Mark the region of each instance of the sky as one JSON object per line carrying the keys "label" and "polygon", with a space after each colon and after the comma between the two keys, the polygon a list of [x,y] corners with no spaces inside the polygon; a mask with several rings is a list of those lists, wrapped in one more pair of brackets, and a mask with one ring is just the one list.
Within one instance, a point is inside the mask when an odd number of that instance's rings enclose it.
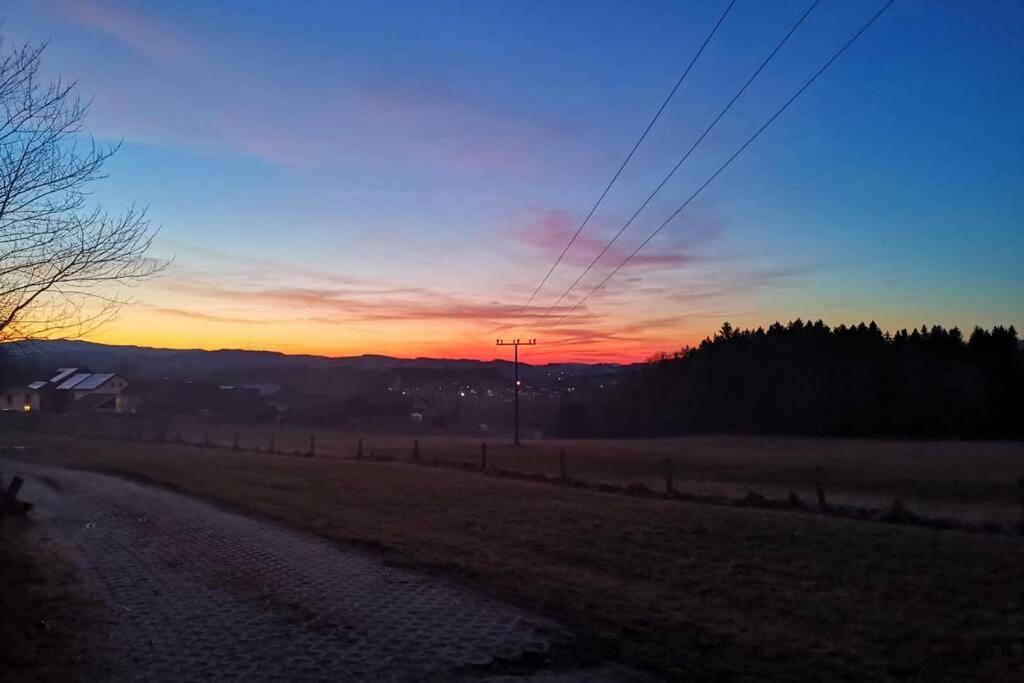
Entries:
{"label": "sky", "polygon": [[884,2],[880,0],[823,0],[693,154],[552,316],[539,320],[654,188],[807,8],[812,0],[737,1],[640,148],[532,305],[518,315],[728,4],[725,0],[666,1],[318,2],[279,3],[98,0],[5,0],[0,11],[5,41],[46,43],[45,73],[74,81],[92,104],[88,129],[99,141],[123,143],[92,199],[108,210],[143,205],[159,233],[151,255],[172,261],[161,276],[125,291],[133,303],[89,338],[99,342],[182,348],[245,348],[340,356],[366,353],[486,359],[508,355],[495,338],[537,338],[521,355],[527,361],[632,361],[699,342],[726,321],[747,328],[803,317],[835,324],[875,320],[883,327],[1024,325],[1024,3],[897,0],[860,39],[627,265],[562,321],[558,320],[715,172]]}

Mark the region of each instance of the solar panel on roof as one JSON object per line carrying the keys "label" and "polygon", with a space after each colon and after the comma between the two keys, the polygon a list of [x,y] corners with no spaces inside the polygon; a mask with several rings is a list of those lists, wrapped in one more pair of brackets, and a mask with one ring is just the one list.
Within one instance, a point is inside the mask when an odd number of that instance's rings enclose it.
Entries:
{"label": "solar panel on roof", "polygon": [[58,374],[51,378],[50,382],[55,383],[59,383],[65,379],[77,370],[77,368],[58,368]]}
{"label": "solar panel on roof", "polygon": [[83,380],[74,386],[74,389],[79,390],[93,390],[98,388],[107,381],[116,375],[113,373],[95,373],[88,376]]}
{"label": "solar panel on roof", "polygon": [[58,390],[65,390],[75,388],[81,382],[90,376],[90,373],[79,373],[72,376],[57,387]]}

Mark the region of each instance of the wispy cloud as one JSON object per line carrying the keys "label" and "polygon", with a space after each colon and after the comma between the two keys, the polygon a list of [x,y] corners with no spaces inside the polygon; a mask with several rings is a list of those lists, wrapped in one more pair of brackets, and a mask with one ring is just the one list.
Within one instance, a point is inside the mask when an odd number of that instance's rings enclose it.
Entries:
{"label": "wispy cloud", "polygon": [[380,134],[375,138],[384,150],[394,141],[401,145],[401,152],[432,163],[459,170],[500,169],[522,170],[536,167],[551,156],[551,147],[568,142],[577,136],[577,130],[567,125],[501,109],[479,99],[466,96],[444,87],[409,86],[398,83],[376,82],[362,84],[353,91],[349,104],[352,120]]}
{"label": "wispy cloud", "polygon": [[[486,327],[495,326],[510,318],[517,310],[514,305],[420,286],[367,278],[362,279],[231,254],[214,263],[196,263],[196,253],[216,260],[220,251],[201,248],[189,249],[184,252],[193,256],[192,263],[175,262],[164,277],[153,283],[151,292],[159,297],[163,294],[173,300],[193,302],[187,309],[215,314],[221,322],[232,316],[235,321],[273,319],[339,324],[424,320],[479,321]],[[227,307],[235,313],[228,317],[222,313]],[[187,307],[171,306],[183,310]]]}
{"label": "wispy cloud", "polygon": [[[348,338],[388,340],[398,324],[421,328],[426,322],[438,335],[431,342],[448,354],[484,357],[495,329],[509,323],[519,311],[520,302],[506,302],[401,283],[346,278],[344,282],[316,279],[305,273],[308,284],[294,285],[291,271],[280,271],[259,259],[227,258],[216,271],[176,263],[152,293],[157,301],[146,305],[147,311],[198,331],[250,329],[254,338],[277,338],[281,330],[315,330],[317,340],[336,333]],[[783,281],[799,272],[775,269],[736,279],[734,283],[713,283],[687,297],[668,288],[650,287],[642,277],[631,277],[608,298],[597,296],[559,324],[531,332],[543,338],[543,347],[531,351],[532,357],[554,359],[572,357],[584,361],[642,359],[657,351],[677,349],[696,340],[723,319],[735,319],[741,316],[726,293]],[[546,308],[535,304],[525,313],[523,320],[536,319]],[[559,317],[570,309],[566,302],[553,313]],[[648,290],[658,290],[653,300]]]}
{"label": "wispy cloud", "polygon": [[[687,223],[688,230],[673,237],[669,247],[642,251],[628,261],[626,269],[649,268],[676,268],[702,261],[707,257],[699,249],[720,236],[724,229],[724,222],[709,215],[701,215]],[[579,226],[581,219],[567,211],[559,209],[532,210],[530,219],[513,234],[523,243],[535,248],[553,259],[563,250]],[[619,226],[605,222],[593,221],[578,236],[563,260],[568,264],[585,267],[600,253]],[[605,252],[598,265],[618,265],[634,248],[625,246],[625,238],[617,242]],[[633,236],[627,231],[626,236]]]}
{"label": "wispy cloud", "polygon": [[106,34],[149,59],[162,64],[177,64],[194,54],[194,46],[181,34],[153,17],[118,6],[111,2],[100,0],[42,0],[43,6],[67,21],[77,23]]}
{"label": "wispy cloud", "polygon": [[330,62],[319,63],[316,69],[254,69],[268,58],[265,42],[242,31],[221,42],[193,37],[202,27],[178,25],[159,13],[160,3],[130,6],[125,0],[38,0],[45,14],[109,38],[142,57],[129,63],[106,63],[83,79],[83,93],[95,96],[93,129],[107,136],[138,143],[180,149],[197,154],[258,159],[282,166],[304,169],[342,168],[354,162],[382,171],[463,173],[468,172],[522,173],[537,170],[571,149],[587,154],[575,124],[497,102],[433,78],[430,85],[367,73],[357,73]]}
{"label": "wispy cloud", "polygon": [[278,319],[239,317],[206,312],[198,310],[159,306],[148,304],[136,304],[156,314],[193,321],[198,320],[206,322],[250,325],[280,324],[287,321]]}

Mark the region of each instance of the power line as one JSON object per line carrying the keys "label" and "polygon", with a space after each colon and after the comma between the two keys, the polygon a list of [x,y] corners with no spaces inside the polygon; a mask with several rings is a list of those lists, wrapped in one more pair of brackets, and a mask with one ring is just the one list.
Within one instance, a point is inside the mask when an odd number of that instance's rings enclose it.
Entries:
{"label": "power line", "polygon": [[811,4],[784,36],[743,85],[694,142],[675,165],[618,231],[565,291],[534,323],[532,327],[536,328],[547,318],[591,270],[644,210],[653,199],[658,194],[706,137],[765,68],[820,2],[822,0],[814,0]]}
{"label": "power line", "polygon": [[870,19],[770,118],[723,164],[632,252],[618,264],[614,270],[574,305],[553,324],[556,326],[601,288],[634,257],[705,189],[712,182],[766,129],[822,74],[887,10],[896,0],[888,0],[876,14]]}
{"label": "power line", "polygon": [[611,179],[569,241],[544,277],[535,289],[528,300],[509,324],[505,326],[502,330],[509,328],[518,320],[531,304],[583,230],[623,171],[626,166],[657,121],[715,34],[737,0],[731,0],[728,5],[663,102]]}

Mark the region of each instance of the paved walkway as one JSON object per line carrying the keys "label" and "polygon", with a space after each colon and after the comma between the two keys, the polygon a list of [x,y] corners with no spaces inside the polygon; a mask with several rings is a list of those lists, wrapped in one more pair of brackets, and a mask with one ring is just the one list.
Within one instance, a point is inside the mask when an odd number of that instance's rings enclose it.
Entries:
{"label": "paved walkway", "polygon": [[[61,544],[89,587],[108,606],[113,619],[111,643],[125,679],[161,681],[196,680],[288,681],[391,680],[499,680],[588,681],[635,680],[629,673],[612,667],[582,670],[559,664],[559,654],[573,637],[564,627],[432,576],[389,566],[361,552],[344,549],[323,540],[228,512],[182,494],[98,474],[4,461],[0,470],[27,478],[22,497],[37,504],[32,516]],[[528,662],[542,662],[540,671]]]}

